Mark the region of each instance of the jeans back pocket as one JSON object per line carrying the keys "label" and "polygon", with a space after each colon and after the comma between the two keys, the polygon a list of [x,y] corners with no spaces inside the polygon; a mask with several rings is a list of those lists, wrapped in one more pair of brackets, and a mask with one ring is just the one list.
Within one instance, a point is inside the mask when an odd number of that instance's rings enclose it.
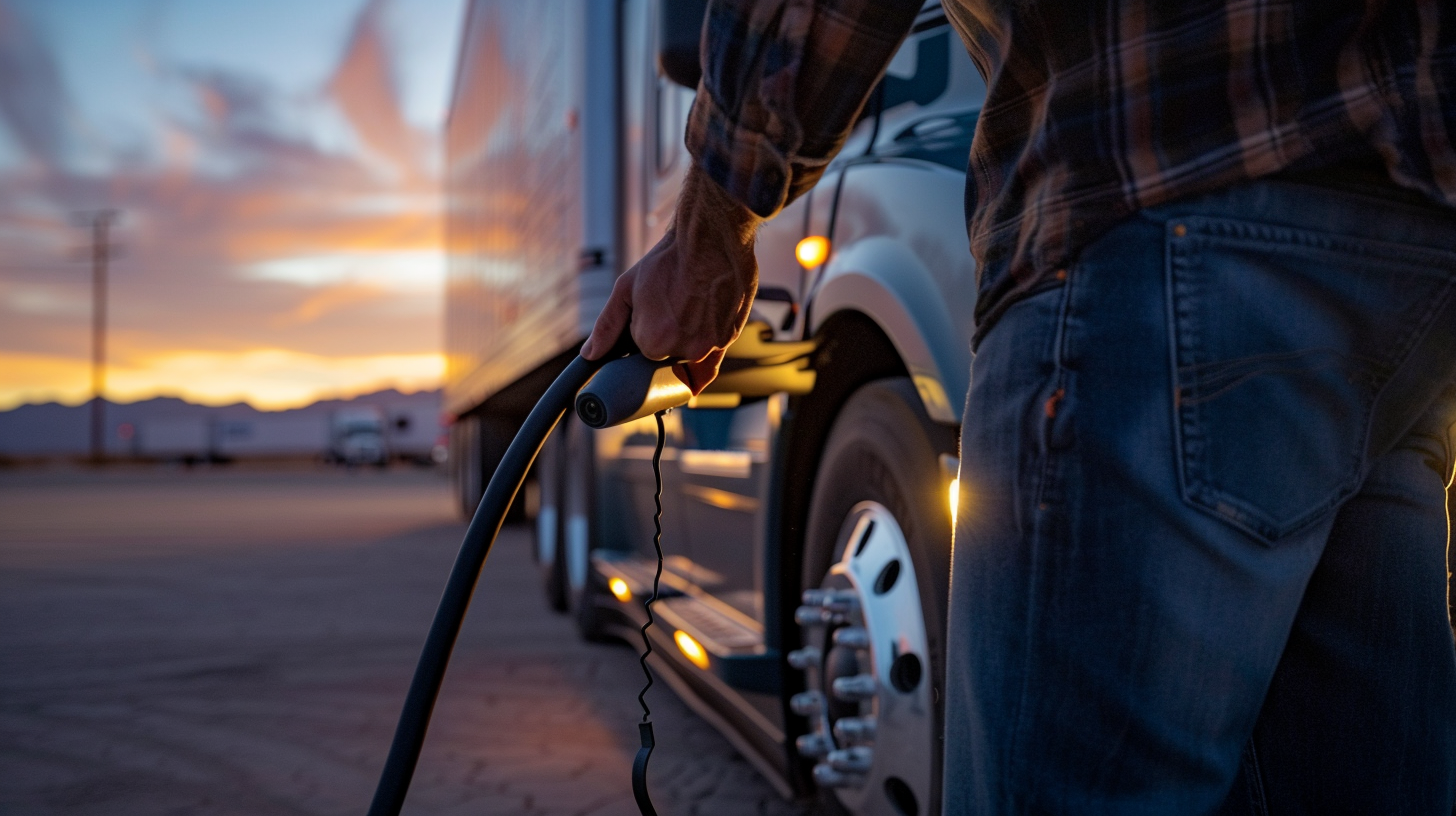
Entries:
{"label": "jeans back pocket", "polygon": [[1325,515],[1358,488],[1363,475],[1371,413],[1379,393],[1448,294],[1445,276],[1429,274],[1432,253],[1407,246],[1230,219],[1191,217],[1173,219],[1167,226],[1167,265],[1180,477],[1184,500],[1270,544]]}

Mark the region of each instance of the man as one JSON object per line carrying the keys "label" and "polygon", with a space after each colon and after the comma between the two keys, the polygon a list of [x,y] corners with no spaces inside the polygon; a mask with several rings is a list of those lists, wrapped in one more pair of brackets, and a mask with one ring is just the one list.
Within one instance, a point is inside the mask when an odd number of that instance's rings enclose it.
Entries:
{"label": "man", "polygon": [[[1456,9],[1438,0],[1226,0],[946,0],[945,7],[989,85],[968,171],[969,231],[979,273],[975,359],[962,430],[962,506],[953,555],[948,646],[944,813],[1451,813],[1456,793],[1456,655],[1446,609],[1444,490],[1453,474],[1456,372]],[[756,284],[753,229],[818,178],[920,7],[920,0],[714,0],[704,30],[704,75],[686,137],[694,158],[671,232],[619,281],[583,353],[600,356],[627,327],[647,355],[687,360],[678,373],[700,391],[746,320]]]}

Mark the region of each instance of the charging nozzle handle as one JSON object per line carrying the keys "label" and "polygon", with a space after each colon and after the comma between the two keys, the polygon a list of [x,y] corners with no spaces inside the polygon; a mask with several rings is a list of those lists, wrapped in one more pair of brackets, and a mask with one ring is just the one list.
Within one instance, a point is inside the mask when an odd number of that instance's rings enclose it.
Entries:
{"label": "charging nozzle handle", "polygon": [[572,409],[578,392],[604,365],[634,349],[629,336],[607,355],[593,362],[577,356],[554,381],[526,419],[497,466],[470,523],[445,588],[416,669],[381,777],[369,810],[369,816],[397,816],[403,804],[445,672],[484,562],[523,479],[545,440],[567,410]]}
{"label": "charging nozzle handle", "polygon": [[589,427],[598,429],[624,424],[666,410],[684,405],[692,398],[692,392],[674,373],[671,360],[653,361],[638,353],[609,361],[602,369],[578,394],[575,405],[578,417]]}

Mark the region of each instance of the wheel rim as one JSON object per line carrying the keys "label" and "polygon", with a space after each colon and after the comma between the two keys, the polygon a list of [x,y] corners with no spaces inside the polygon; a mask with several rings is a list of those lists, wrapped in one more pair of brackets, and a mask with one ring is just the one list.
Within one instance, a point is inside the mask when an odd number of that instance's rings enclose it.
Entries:
{"label": "wheel rim", "polygon": [[586,454],[578,450],[582,445],[591,442],[588,430],[578,425],[571,429],[573,438],[568,448],[567,471],[565,475],[562,499],[562,531],[565,560],[565,574],[569,590],[578,597],[587,584],[591,545],[589,506],[589,489]]}
{"label": "wheel rim", "polygon": [[573,592],[580,593],[586,584],[589,555],[589,537],[588,520],[585,513],[572,511],[567,514],[565,527],[566,575],[569,587]]}
{"label": "wheel rim", "polygon": [[536,523],[536,529],[537,559],[540,564],[549,569],[556,557],[557,541],[557,508],[553,505],[543,505],[538,512]]}
{"label": "wheel rim", "polygon": [[817,589],[805,590],[796,618],[803,630],[804,649],[789,654],[790,664],[805,671],[807,690],[791,700],[793,709],[810,720],[810,731],[798,740],[800,754],[815,759],[814,779],[822,787],[829,788],[850,812],[864,816],[914,816],[926,810],[931,796],[934,723],[928,643],[915,567],[901,527],[889,509],[873,501],[855,505],[842,527],[836,550],[844,552]]}

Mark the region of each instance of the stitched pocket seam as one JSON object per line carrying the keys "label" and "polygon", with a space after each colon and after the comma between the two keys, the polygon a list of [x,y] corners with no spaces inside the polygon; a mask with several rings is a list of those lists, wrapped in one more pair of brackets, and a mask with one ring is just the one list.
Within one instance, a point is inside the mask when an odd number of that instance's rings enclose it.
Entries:
{"label": "stitched pocket seam", "polygon": [[[1353,241],[1291,228],[1192,217],[1169,222],[1165,235],[1169,322],[1171,326],[1170,359],[1175,390],[1174,419],[1180,488],[1187,502],[1270,543],[1322,517],[1359,487],[1375,404],[1381,389],[1418,341],[1449,294],[1449,284],[1388,342],[1382,355],[1360,359],[1333,349],[1307,349],[1283,355],[1268,355],[1217,362],[1197,361],[1198,351],[1206,340],[1198,335],[1202,325],[1195,310],[1204,285],[1193,274],[1208,249],[1282,249],[1337,257],[1345,262],[1361,256],[1379,260],[1382,266],[1407,266],[1424,269],[1433,263],[1456,263],[1456,255],[1373,241]],[[1359,436],[1344,455],[1343,473],[1324,494],[1312,498],[1289,518],[1281,518],[1220,487],[1210,471],[1209,452],[1215,441],[1207,437],[1204,405],[1247,379],[1276,370],[1269,367],[1287,363],[1295,371],[1314,370],[1294,364],[1317,359],[1325,353],[1330,357],[1315,368],[1334,366],[1361,372],[1362,380],[1351,379],[1352,387],[1357,387]]]}

